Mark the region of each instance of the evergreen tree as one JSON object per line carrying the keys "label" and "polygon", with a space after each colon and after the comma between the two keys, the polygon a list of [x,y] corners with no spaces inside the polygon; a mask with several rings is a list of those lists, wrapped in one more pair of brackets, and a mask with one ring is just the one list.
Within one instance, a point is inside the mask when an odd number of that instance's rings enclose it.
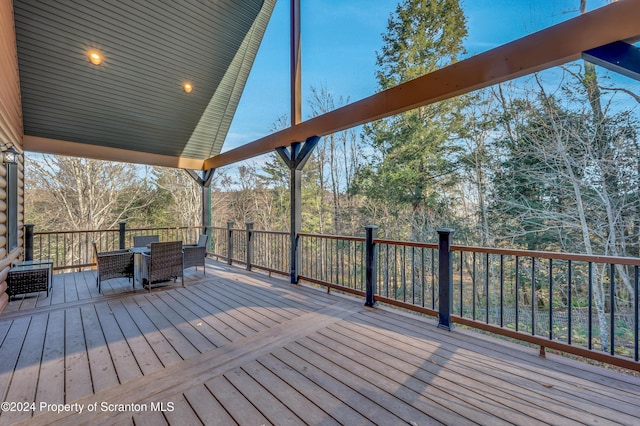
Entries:
{"label": "evergreen tree", "polygon": [[[415,239],[432,238],[432,227],[443,225],[440,219],[447,208],[446,190],[455,182],[453,161],[457,148],[449,141],[462,125],[461,115],[462,99],[455,99],[423,107],[365,126],[365,138],[373,148],[374,153],[367,164],[360,169],[354,189],[366,195],[375,202],[388,204],[389,211],[395,218],[393,223],[410,221],[410,236],[402,235],[399,231],[385,230],[388,234]],[[383,36],[384,46],[377,56],[377,78],[380,89],[386,89],[455,62],[464,51],[463,40],[467,33],[465,19],[458,0],[405,0],[390,17],[386,32]]]}

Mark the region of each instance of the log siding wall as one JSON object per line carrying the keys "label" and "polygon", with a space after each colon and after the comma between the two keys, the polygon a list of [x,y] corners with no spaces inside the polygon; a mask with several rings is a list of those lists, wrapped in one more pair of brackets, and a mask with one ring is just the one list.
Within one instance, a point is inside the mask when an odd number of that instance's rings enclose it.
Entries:
{"label": "log siding wall", "polygon": [[[22,153],[23,126],[17,54],[12,0],[0,0],[0,146],[12,145]],[[18,247],[8,253],[7,201],[7,167],[0,163],[0,313],[8,303],[8,296],[6,292],[6,277],[11,264],[18,259],[22,251],[24,211],[23,193],[24,171],[22,162],[18,167]]]}

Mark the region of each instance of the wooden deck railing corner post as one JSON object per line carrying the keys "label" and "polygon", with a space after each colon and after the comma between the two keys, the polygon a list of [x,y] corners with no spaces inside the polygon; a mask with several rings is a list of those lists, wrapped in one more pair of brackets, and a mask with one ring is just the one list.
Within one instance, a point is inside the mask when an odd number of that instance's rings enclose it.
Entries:
{"label": "wooden deck railing corner post", "polygon": [[253,232],[254,222],[245,222],[246,230],[246,270],[250,271],[253,260]]}
{"label": "wooden deck railing corner post", "polygon": [[437,230],[439,235],[438,254],[438,270],[439,274],[438,278],[439,282],[438,293],[438,328],[449,330],[453,330],[453,325],[451,321],[451,314],[453,310],[453,260],[451,254],[451,249],[452,235],[455,231],[454,229],[444,228]]}
{"label": "wooden deck railing corner post", "polygon": [[24,224],[24,233],[25,231],[24,238],[24,258],[27,262],[33,260],[34,242],[34,224]]}
{"label": "wooden deck railing corner post", "polygon": [[377,235],[378,227],[376,226],[370,225],[365,227],[365,251],[366,273],[366,285],[365,306],[372,307],[376,306],[375,296],[377,292],[377,247],[375,241]]}
{"label": "wooden deck railing corner post", "polygon": [[227,256],[227,263],[228,265],[232,265],[233,253],[233,228],[234,222],[232,221],[228,221],[227,224],[227,235],[228,239],[227,241],[228,245]]}
{"label": "wooden deck railing corner post", "polygon": [[127,222],[123,221],[119,223],[119,249],[122,250],[126,248],[126,236],[125,238],[126,230],[126,223]]}

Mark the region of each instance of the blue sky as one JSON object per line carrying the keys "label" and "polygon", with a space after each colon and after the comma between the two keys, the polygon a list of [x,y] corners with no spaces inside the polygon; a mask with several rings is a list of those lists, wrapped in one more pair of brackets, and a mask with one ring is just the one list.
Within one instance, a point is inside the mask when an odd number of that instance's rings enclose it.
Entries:
{"label": "blue sky", "polygon": [[[388,19],[398,4],[398,0],[302,0],[302,74],[303,118],[309,118],[305,98],[311,86],[324,86],[337,98],[342,97],[353,102],[373,94],[377,89],[375,77],[375,55],[382,45],[381,34],[385,32]],[[273,124],[280,116],[289,114],[289,0],[278,0],[223,148],[225,151],[250,142],[272,132]],[[466,46],[469,55],[477,54],[578,15],[579,0],[463,0],[462,5],[467,17],[468,36]],[[607,0],[586,0],[589,10],[605,5]]]}

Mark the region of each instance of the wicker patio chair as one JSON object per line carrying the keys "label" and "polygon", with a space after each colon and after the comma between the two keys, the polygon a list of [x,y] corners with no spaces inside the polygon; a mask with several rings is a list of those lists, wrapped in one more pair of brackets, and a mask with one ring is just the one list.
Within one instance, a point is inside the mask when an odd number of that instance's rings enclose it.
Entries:
{"label": "wicker patio chair", "polygon": [[206,234],[201,234],[199,238],[197,244],[185,245],[183,246],[184,260],[184,269],[195,266],[195,267],[202,266],[203,268],[203,272],[206,276],[206,266],[205,262],[206,252],[206,248],[208,237]]}
{"label": "wicker patio chair", "polygon": [[97,284],[99,292],[101,292],[101,283],[102,281],[120,277],[127,277],[130,281],[133,277],[134,265],[134,259],[133,254],[127,250],[121,250],[105,252],[98,252],[96,243],[92,241],[97,267]]}
{"label": "wicker patio chair", "polygon": [[182,241],[175,241],[171,242],[158,242],[150,244],[150,254],[142,254],[142,271],[141,275],[143,286],[151,290],[151,285],[155,283],[172,279],[176,281],[179,276],[181,279],[181,283],[184,287],[183,272],[183,264]]}
{"label": "wicker patio chair", "polygon": [[155,242],[159,242],[159,236],[157,235],[143,235],[141,236],[134,236],[134,247],[145,247],[150,244]]}

